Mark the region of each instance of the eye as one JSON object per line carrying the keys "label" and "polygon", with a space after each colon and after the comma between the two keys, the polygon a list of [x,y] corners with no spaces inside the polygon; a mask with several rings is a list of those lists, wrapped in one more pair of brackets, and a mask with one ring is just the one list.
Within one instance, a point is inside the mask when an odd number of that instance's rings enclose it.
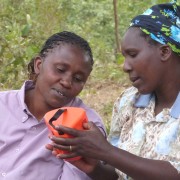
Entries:
{"label": "eye", "polygon": [[81,82],[79,83],[84,82],[83,78],[81,77],[75,76],[77,77],[74,77],[74,81],[77,82]]}
{"label": "eye", "polygon": [[65,69],[61,67],[57,67],[57,71],[61,73],[65,72]]}
{"label": "eye", "polygon": [[128,53],[130,57],[134,57],[133,58],[137,56],[137,53],[135,52],[130,52]]}
{"label": "eye", "polygon": [[125,57],[130,56],[128,57],[134,58],[138,55],[138,51],[133,49],[128,49],[124,51],[122,51],[122,55]]}

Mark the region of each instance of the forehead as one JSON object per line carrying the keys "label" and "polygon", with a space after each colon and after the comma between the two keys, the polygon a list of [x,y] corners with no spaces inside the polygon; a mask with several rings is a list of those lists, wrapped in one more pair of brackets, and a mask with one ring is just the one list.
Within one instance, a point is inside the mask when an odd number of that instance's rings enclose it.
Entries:
{"label": "forehead", "polygon": [[74,44],[63,43],[58,45],[50,51],[49,52],[47,55],[47,57],[56,58],[62,61],[63,59],[64,61],[73,59],[73,61],[81,60],[84,61],[88,61],[89,59],[84,50],[79,46]]}
{"label": "forehead", "polygon": [[78,68],[76,69],[91,69],[91,64],[89,56],[87,55],[86,54],[82,48],[78,46],[71,44],[62,44],[56,47],[48,53],[45,59],[47,60],[45,62],[49,64],[59,64],[64,65],[69,67],[73,67],[74,69]]}
{"label": "forehead", "polygon": [[148,44],[144,37],[143,38],[140,34],[141,30],[138,28],[129,28],[126,32],[123,38],[121,45],[122,49],[127,48],[135,47],[140,48],[146,46],[148,46]]}

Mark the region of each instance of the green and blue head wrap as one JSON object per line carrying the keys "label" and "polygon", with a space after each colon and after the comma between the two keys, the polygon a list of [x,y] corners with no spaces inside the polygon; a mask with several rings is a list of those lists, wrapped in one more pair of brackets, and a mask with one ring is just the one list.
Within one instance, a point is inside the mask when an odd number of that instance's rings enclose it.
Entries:
{"label": "green and blue head wrap", "polygon": [[131,27],[140,27],[140,28],[144,33],[148,35],[154,40],[160,43],[161,44],[167,44],[171,47],[172,51],[176,53],[180,56],[180,7],[175,0],[174,2],[164,4],[160,4],[152,6],[151,8],[146,10],[143,14],[139,15],[132,19],[130,26]]}

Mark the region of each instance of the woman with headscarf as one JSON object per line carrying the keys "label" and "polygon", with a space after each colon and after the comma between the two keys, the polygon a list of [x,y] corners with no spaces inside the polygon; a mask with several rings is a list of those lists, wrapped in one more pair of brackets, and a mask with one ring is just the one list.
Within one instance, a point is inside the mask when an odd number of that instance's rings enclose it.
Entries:
{"label": "woman with headscarf", "polygon": [[114,105],[110,134],[107,142],[93,123],[83,125],[88,130],[83,132],[60,126],[56,129],[75,136],[75,138],[67,139],[51,137],[53,144],[46,147],[56,153],[52,149],[57,148],[67,150],[71,147],[71,153],[68,155],[56,155],[60,158],[67,158],[79,155],[85,157],[79,161],[73,162],[73,164],[88,174],[92,179],[103,180],[123,179],[164,180],[176,180],[180,179],[180,86],[180,8],[175,1],[171,3],[159,4],[154,6],[132,20],[131,24],[124,36],[122,43],[122,53],[125,58],[123,69],[128,74],[133,86],[125,91],[117,100]]}

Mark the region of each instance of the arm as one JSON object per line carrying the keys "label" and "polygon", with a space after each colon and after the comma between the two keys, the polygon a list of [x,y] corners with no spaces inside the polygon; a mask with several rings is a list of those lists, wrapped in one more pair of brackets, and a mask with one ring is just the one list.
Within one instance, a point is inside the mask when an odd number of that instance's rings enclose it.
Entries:
{"label": "arm", "polygon": [[118,176],[115,171],[115,168],[107,164],[106,165],[100,162],[99,162],[92,172],[87,175],[92,178],[94,180],[98,180],[102,179],[105,180],[117,180],[118,178]]}
{"label": "arm", "polygon": [[164,161],[147,159],[139,157],[127,152],[127,151],[122,150],[115,147],[112,147],[111,153],[111,158],[104,157],[104,160],[113,166],[120,170],[134,179],[142,180],[146,179],[147,180],[162,180],[167,180],[171,179],[176,180],[180,179],[180,174],[178,174],[177,170],[168,162]]}
{"label": "arm", "polygon": [[[180,176],[177,171],[169,162],[157,160],[152,160],[139,157],[128,152],[117,148],[108,143],[99,130],[93,123],[89,123],[89,130],[83,131],[79,131],[61,126],[56,129],[72,135],[76,138],[66,139],[53,137],[51,138],[54,143],[53,147],[65,150],[69,150],[69,145],[71,145],[73,149],[70,154],[63,155],[59,155],[60,158],[74,157],[78,155],[85,157],[102,160],[103,161],[118,169],[128,175],[134,179],[145,179],[150,180],[154,179],[163,180],[167,180],[171,179],[176,180],[180,179]],[[96,177],[101,173],[102,174],[106,172],[110,174],[114,172],[113,168],[107,171],[106,166],[97,164],[94,168],[92,168],[91,172],[85,171],[92,177]],[[104,176],[107,177],[107,175]]]}
{"label": "arm", "polygon": [[101,180],[99,179],[108,180],[117,180],[118,177],[115,171],[115,168],[107,164],[106,165],[100,161],[98,160],[87,158],[86,158],[79,159],[81,160],[70,162],[79,169],[84,172],[90,177],[94,180]]}

